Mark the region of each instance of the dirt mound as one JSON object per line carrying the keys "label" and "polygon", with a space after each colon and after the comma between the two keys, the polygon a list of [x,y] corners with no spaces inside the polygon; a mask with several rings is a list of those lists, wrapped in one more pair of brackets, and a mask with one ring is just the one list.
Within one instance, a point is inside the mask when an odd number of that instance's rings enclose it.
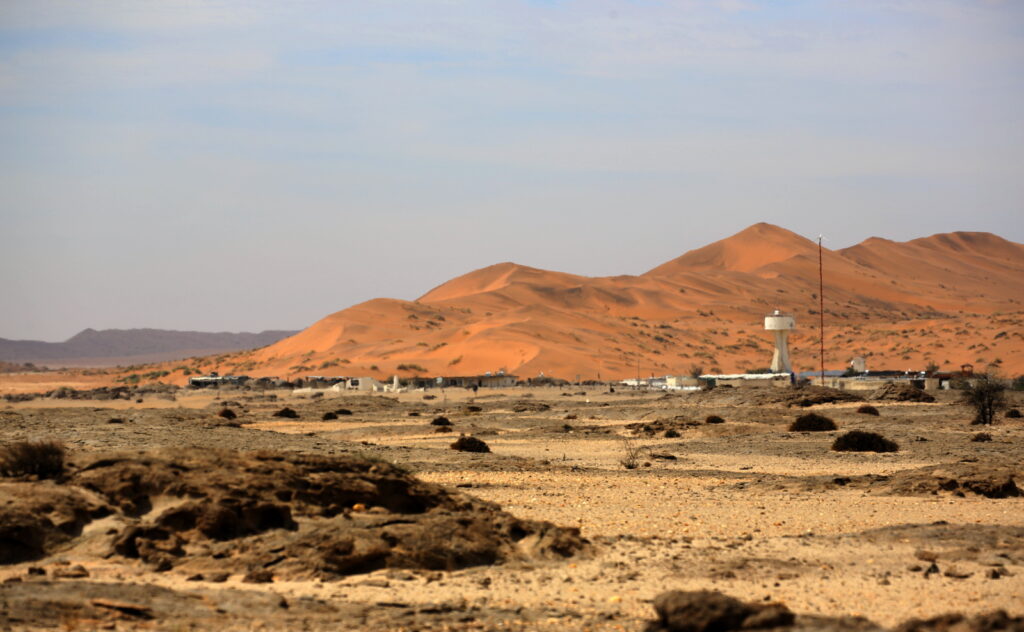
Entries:
{"label": "dirt mound", "polygon": [[569,557],[586,545],[576,529],[562,529],[549,523],[519,520],[494,505],[420,481],[390,463],[359,458],[314,456],[271,452],[243,453],[224,451],[170,450],[158,452],[113,455],[88,462],[61,484],[28,482],[6,484],[3,489],[12,501],[0,508],[0,558],[8,563],[38,558],[62,546],[74,546],[85,525],[97,518],[114,513],[117,519],[107,535],[110,554],[143,560],[160,571],[174,568],[192,572],[269,570],[276,579],[331,578],[385,568],[453,569],[526,557]]}
{"label": "dirt mound", "polygon": [[489,447],[484,441],[472,436],[462,436],[450,445],[451,449],[459,451],[482,453],[488,453],[491,451]]}
{"label": "dirt mound", "polygon": [[1024,632],[1024,617],[1011,617],[1004,611],[1000,610],[971,617],[960,613],[948,614],[924,620],[920,619],[914,619],[905,622],[896,628],[895,632],[994,632],[998,631],[1013,632]]}
{"label": "dirt mound", "polygon": [[699,426],[699,422],[688,419],[682,416],[671,418],[659,419],[648,422],[637,422],[628,424],[624,427],[634,435],[640,435],[642,434],[651,436],[671,431],[677,436],[680,431]]}
{"label": "dirt mound", "polygon": [[899,450],[898,444],[885,438],[881,434],[856,430],[852,430],[836,438],[831,449],[835,451],[876,452],[895,452]]}
{"label": "dirt mound", "polygon": [[815,413],[810,413],[799,416],[789,427],[789,431],[793,432],[808,431],[829,431],[836,430],[837,426],[832,419]]}
{"label": "dirt mound", "polygon": [[[647,623],[644,632],[730,632],[740,630],[770,629],[866,632],[883,630],[878,625],[859,617],[845,617],[837,618],[812,615],[796,615],[781,603],[744,602],[716,591],[683,591],[675,590],[660,594],[653,600],[658,619]],[[1024,617],[1009,616],[1005,611],[998,610],[971,616],[959,613],[951,613],[928,619],[911,619],[894,628],[894,632],[1024,632]]]}
{"label": "dirt mound", "polygon": [[880,401],[919,402],[930,403],[935,401],[935,398],[921,389],[907,383],[900,383],[892,382],[886,384],[870,393],[866,398],[871,401]]}
{"label": "dirt mound", "polygon": [[733,630],[773,628],[792,625],[795,619],[794,614],[781,604],[765,604],[745,603],[719,592],[709,591],[676,591],[663,592],[654,599],[654,607],[659,620],[648,623],[645,632],[728,632]]}
{"label": "dirt mound", "polygon": [[996,465],[977,463],[957,463],[934,467],[927,467],[897,472],[884,484],[894,493],[908,495],[934,494],[944,490],[960,495],[971,493],[991,498],[1020,497],[1022,493],[1015,483],[1015,479],[1024,476],[1024,469],[1019,465]]}
{"label": "dirt mound", "polygon": [[806,386],[798,388],[717,388],[690,396],[707,405],[748,405],[752,406],[779,405],[789,407],[808,407],[814,405],[841,402],[851,402],[864,401],[861,396],[851,392],[832,388],[815,386]]}
{"label": "dirt mound", "polygon": [[522,401],[513,402],[512,408],[513,412],[520,413],[528,412],[533,413],[548,411],[551,407],[550,405],[542,402]]}
{"label": "dirt mound", "polygon": [[11,564],[40,558],[79,535],[84,525],[111,513],[111,509],[103,503],[98,502],[77,491],[48,481],[44,482],[22,482],[0,483],[0,495],[5,501],[0,507],[0,564]]}

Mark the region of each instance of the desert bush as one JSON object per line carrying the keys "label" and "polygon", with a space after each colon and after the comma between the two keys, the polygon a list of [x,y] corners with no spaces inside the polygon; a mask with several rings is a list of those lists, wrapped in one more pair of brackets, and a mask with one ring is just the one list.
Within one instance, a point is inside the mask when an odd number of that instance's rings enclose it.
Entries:
{"label": "desert bush", "polygon": [[1005,417],[1008,418],[1018,419],[1022,417],[1021,413],[1017,408],[1013,408],[1006,411]]}
{"label": "desert bush", "polygon": [[234,419],[238,416],[234,411],[229,408],[224,408],[217,413],[219,417],[230,420]]}
{"label": "desert bush", "polygon": [[421,413],[417,411],[409,411],[406,416],[413,417],[420,417]]}
{"label": "desert bush", "polygon": [[451,449],[461,451],[481,453],[488,453],[491,451],[488,445],[483,441],[475,437],[462,435],[456,441],[451,444]]}
{"label": "desert bush", "polygon": [[899,449],[898,444],[876,433],[857,430],[852,430],[836,438],[831,449],[835,451],[878,452],[895,452]]}
{"label": "desert bush", "polygon": [[665,431],[663,436],[666,438],[678,438],[682,435],[676,430],[671,428]]}
{"label": "desert bush", "polygon": [[626,469],[635,469],[639,466],[640,460],[640,454],[642,449],[638,446],[628,437],[622,438],[623,452],[623,456],[620,460],[620,464]]}
{"label": "desert bush", "polygon": [[335,411],[334,411],[336,415],[341,416],[350,416],[353,414],[351,410],[342,408]]}
{"label": "desert bush", "polygon": [[705,422],[707,424],[720,424],[726,422],[723,418],[717,415],[710,415],[706,417]]}
{"label": "desert bush", "polygon": [[1007,405],[1005,396],[1006,386],[1001,380],[989,375],[980,375],[971,382],[967,383],[962,390],[961,402],[973,408],[976,414],[971,425],[992,425],[995,415]]}
{"label": "desert bush", "polygon": [[452,425],[451,421],[447,417],[443,416],[439,416],[430,421],[431,425],[438,426],[448,426]]}
{"label": "desert bush", "polygon": [[322,416],[322,420],[325,421],[331,420],[335,420],[339,417],[338,416],[335,412],[327,411],[329,412],[325,412]]}
{"label": "desert bush", "polygon": [[875,416],[879,416],[880,414],[877,408],[869,404],[865,404],[858,407],[856,413],[863,414]]}
{"label": "desert bush", "polygon": [[55,478],[61,476],[64,470],[64,463],[65,449],[62,443],[54,441],[41,441],[37,442],[21,441],[8,444],[0,449],[0,475],[7,476],[36,476],[40,478]]}
{"label": "desert bush", "polygon": [[577,419],[577,415],[575,414],[566,414],[563,419],[566,420],[573,420]]}
{"label": "desert bush", "polygon": [[789,427],[789,431],[827,431],[836,430],[837,426],[832,419],[815,413],[808,413],[798,417]]}
{"label": "desert bush", "polygon": [[282,418],[288,418],[292,419],[299,418],[298,413],[294,410],[288,407],[285,407],[275,413],[271,416]]}
{"label": "desert bush", "polygon": [[435,433],[448,433],[452,432],[452,428],[449,426],[439,426],[435,428]]}
{"label": "desert bush", "polygon": [[426,372],[426,369],[420,365],[413,363],[408,364],[400,364],[395,368],[399,371],[414,372]]}
{"label": "desert bush", "polygon": [[479,406],[474,405],[470,405],[466,407],[466,411],[470,413],[474,413],[483,411],[481,410],[483,409]]}
{"label": "desert bush", "polygon": [[973,442],[988,442],[992,441],[992,437],[990,434],[982,432],[983,433],[978,433],[973,436],[971,440]]}

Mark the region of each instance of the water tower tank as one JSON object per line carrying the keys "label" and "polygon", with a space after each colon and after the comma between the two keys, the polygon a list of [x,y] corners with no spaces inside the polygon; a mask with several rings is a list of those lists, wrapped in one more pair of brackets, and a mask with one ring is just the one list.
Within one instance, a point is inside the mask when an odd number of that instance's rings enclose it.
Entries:
{"label": "water tower tank", "polygon": [[792,369],[789,356],[788,345],[788,333],[795,328],[795,320],[792,316],[781,313],[778,309],[765,317],[765,330],[774,332],[775,342],[775,348],[771,365],[771,370],[776,373],[791,373]]}
{"label": "water tower tank", "polygon": [[765,317],[765,329],[769,331],[774,331],[791,330],[795,329],[795,320],[793,316],[782,314],[778,309]]}

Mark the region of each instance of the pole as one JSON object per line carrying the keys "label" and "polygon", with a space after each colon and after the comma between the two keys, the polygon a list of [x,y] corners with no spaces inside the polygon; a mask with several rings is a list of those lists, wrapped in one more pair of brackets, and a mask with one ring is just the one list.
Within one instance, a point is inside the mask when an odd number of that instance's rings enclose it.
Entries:
{"label": "pole", "polygon": [[824,350],[824,308],[823,285],[823,270],[822,241],[823,237],[819,235],[818,243],[819,265],[819,297],[820,303],[819,307],[820,325],[820,357],[821,385],[825,387]]}

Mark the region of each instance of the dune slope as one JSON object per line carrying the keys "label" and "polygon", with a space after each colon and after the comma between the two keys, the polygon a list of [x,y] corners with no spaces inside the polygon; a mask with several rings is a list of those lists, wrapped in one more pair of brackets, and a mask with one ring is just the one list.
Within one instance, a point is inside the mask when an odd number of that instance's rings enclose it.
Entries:
{"label": "dune slope", "polygon": [[[783,228],[761,223],[707,246],[686,253],[639,276],[589,277],[543,270],[506,262],[470,272],[432,289],[417,300],[374,299],[330,315],[301,332],[264,349],[206,359],[195,368],[293,377],[304,375],[460,375],[502,370],[526,378],[542,374],[574,379],[602,379],[687,373],[696,366],[708,371],[739,371],[767,367],[771,357],[771,339],[763,330],[763,315],[776,308],[796,315],[799,330],[791,338],[796,369],[809,370],[818,365],[818,244]],[[875,237],[843,250],[824,249],[826,366],[841,370],[854,355],[867,357],[869,369],[922,369],[931,362],[948,370],[969,362],[981,368],[992,362],[1010,375],[1024,372],[1024,246],[990,234],[957,232],[899,243]]]}

